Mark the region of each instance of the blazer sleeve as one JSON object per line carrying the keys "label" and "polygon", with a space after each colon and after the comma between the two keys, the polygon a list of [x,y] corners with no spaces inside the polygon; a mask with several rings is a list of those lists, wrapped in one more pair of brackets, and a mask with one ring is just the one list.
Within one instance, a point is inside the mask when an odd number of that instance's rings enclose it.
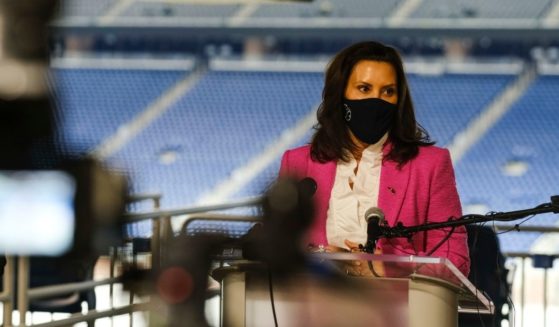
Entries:
{"label": "blazer sleeve", "polygon": [[308,152],[308,148],[303,147],[285,151],[282,157],[281,162],[280,169],[278,174],[280,178],[284,178],[288,177],[293,178],[301,178],[305,174],[307,166]]}
{"label": "blazer sleeve", "polygon": [[[457,218],[462,215],[461,206],[456,186],[454,170],[452,164],[450,154],[448,150],[444,149],[440,156],[436,156],[434,171],[430,182],[429,191],[429,200],[427,214],[428,222],[442,222],[447,220],[452,217]],[[463,225],[458,227],[435,230],[428,231],[424,243],[424,255],[439,257],[446,257],[467,277],[470,267],[470,263],[466,229]],[[449,237],[447,241],[444,240]]]}
{"label": "blazer sleeve", "polygon": [[285,177],[290,176],[290,167],[289,163],[290,151],[288,150],[289,151],[285,151],[282,157],[281,161],[280,168],[278,176],[281,177]]}

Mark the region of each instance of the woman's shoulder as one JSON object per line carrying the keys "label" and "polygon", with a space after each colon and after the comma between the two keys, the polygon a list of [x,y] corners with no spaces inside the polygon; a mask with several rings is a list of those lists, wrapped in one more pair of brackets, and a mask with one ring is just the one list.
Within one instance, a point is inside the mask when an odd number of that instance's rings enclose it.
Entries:
{"label": "woman's shoulder", "polygon": [[449,154],[449,150],[448,149],[433,145],[427,145],[425,146],[419,146],[418,150],[419,148],[418,156],[445,156]]}
{"label": "woman's shoulder", "polygon": [[280,176],[288,176],[286,175],[298,176],[304,173],[308,164],[308,160],[310,157],[310,145],[305,145],[285,151],[282,157],[280,169]]}
{"label": "woman's shoulder", "polygon": [[436,163],[435,162],[447,161],[451,161],[450,154],[448,149],[433,145],[428,145],[426,146],[420,146],[418,154],[414,160],[415,161]]}
{"label": "woman's shoulder", "polygon": [[310,156],[311,145],[307,143],[307,145],[300,146],[295,148],[289,149],[285,151],[284,156],[287,155],[295,157],[301,157],[301,158]]}
{"label": "woman's shoulder", "polygon": [[444,148],[439,147],[432,145],[420,146],[419,151],[417,156],[409,162],[412,168],[411,169],[422,176],[431,176],[453,171],[453,165],[449,150]]}

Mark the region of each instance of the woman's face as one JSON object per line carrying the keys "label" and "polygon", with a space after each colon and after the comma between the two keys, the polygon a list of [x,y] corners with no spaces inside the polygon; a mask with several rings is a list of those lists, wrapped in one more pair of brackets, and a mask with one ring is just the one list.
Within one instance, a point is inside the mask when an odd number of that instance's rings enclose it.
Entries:
{"label": "woman's face", "polygon": [[349,77],[345,91],[345,98],[352,100],[357,100],[369,98],[379,98],[394,104],[398,104],[397,75],[395,69],[390,63],[380,61],[368,60],[363,60],[356,63]]}

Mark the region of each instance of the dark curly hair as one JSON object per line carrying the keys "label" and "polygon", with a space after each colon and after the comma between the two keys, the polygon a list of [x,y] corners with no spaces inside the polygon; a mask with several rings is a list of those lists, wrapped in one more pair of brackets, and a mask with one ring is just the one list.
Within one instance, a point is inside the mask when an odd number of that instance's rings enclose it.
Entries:
{"label": "dark curly hair", "polygon": [[390,153],[383,159],[396,161],[401,166],[418,155],[418,147],[434,144],[425,130],[416,120],[412,101],[404,71],[401,57],[395,49],[377,42],[370,41],[357,43],[346,48],[337,54],[329,64],[326,73],[321,103],[317,112],[318,123],[315,127],[315,131],[311,143],[311,156],[314,161],[324,162],[336,160],[350,161],[351,153],[356,150],[356,145],[351,141],[348,129],[343,119],[342,108],[342,103],[348,80],[354,66],[361,60],[369,60],[386,62],[392,65],[397,74],[398,112],[389,133],[389,139],[393,146]]}

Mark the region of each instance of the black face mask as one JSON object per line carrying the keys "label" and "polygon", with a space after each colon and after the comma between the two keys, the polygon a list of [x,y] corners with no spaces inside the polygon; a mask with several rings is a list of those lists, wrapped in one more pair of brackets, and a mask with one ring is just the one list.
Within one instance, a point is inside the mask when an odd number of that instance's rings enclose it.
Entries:
{"label": "black face mask", "polygon": [[358,100],[350,100],[344,98],[344,120],[353,134],[364,143],[371,144],[377,143],[390,128],[397,110],[397,105],[390,103],[379,98],[370,98]]}

